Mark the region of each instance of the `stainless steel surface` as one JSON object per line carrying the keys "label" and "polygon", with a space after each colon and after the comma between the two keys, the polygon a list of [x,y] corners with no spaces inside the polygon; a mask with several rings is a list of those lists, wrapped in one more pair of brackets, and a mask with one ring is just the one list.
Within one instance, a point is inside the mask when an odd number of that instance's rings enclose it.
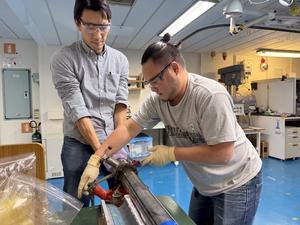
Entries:
{"label": "stainless steel surface", "polygon": [[158,225],[166,221],[174,221],[167,211],[158,200],[150,191],[148,187],[140,180],[136,173],[135,168],[130,165],[128,161],[122,160],[116,160],[109,157],[103,161],[112,166],[112,171],[118,181],[120,181],[126,191],[130,197],[131,202],[125,198],[125,202],[121,205],[122,210],[114,210],[115,206],[109,205],[111,211],[113,211],[120,216],[125,212],[128,215],[133,218],[139,218],[136,220],[137,224]]}
{"label": "stainless steel surface", "polygon": [[143,221],[140,214],[137,210],[129,195],[125,195],[123,204],[119,207],[115,206],[114,204],[108,203],[102,200],[101,202],[102,212],[100,220],[100,225],[146,225]]}
{"label": "stainless steel surface", "polygon": [[106,201],[101,200],[101,205],[102,211],[101,215],[99,219],[99,225],[114,225],[114,223],[112,217],[112,216],[109,209],[108,208],[106,203],[104,202]]}
{"label": "stainless steel surface", "polygon": [[[129,209],[131,214],[129,215],[132,215],[134,219],[137,223],[137,224],[141,225],[145,225],[145,224],[142,219],[140,214],[135,207],[134,204],[131,199],[129,195],[125,195],[125,207],[126,205],[128,210]],[[128,215],[127,212],[126,214]]]}

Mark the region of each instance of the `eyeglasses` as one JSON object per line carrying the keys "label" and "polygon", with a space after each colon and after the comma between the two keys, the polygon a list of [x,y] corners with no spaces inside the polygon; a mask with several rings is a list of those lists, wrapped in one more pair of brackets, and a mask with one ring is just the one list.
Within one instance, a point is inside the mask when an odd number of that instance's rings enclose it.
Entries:
{"label": "eyeglasses", "polygon": [[87,33],[91,34],[95,33],[98,29],[101,32],[105,32],[109,29],[111,25],[110,23],[104,24],[98,24],[90,23],[86,22],[81,19],[79,19],[80,22],[82,26],[86,31]]}
{"label": "eyeglasses", "polygon": [[148,81],[144,81],[144,85],[146,85],[151,84],[149,85],[154,86],[158,84],[163,78],[165,70],[169,67],[174,60],[173,60],[165,66],[158,74],[149,80]]}

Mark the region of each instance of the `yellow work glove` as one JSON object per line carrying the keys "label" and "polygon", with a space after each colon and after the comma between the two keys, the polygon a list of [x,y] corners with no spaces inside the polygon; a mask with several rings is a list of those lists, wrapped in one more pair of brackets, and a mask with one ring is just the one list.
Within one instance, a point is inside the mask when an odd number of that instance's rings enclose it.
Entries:
{"label": "yellow work glove", "polygon": [[159,145],[157,145],[149,149],[150,153],[151,151],[151,155],[146,158],[142,161],[142,165],[150,164],[153,165],[161,165],[159,166],[165,165],[171,162],[172,161],[176,161],[174,151],[175,147],[171,146]]}
{"label": "yellow work glove", "polygon": [[78,188],[78,198],[81,198],[82,196],[82,192],[88,190],[88,184],[93,182],[94,181],[95,181],[99,174],[100,161],[101,157],[95,154],[93,154],[90,158],[86,167],[81,177],[81,179]]}

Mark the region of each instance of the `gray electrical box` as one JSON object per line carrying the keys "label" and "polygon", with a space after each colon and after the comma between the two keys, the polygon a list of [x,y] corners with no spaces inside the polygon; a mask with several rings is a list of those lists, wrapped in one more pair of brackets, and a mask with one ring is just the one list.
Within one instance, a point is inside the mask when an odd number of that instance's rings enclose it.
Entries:
{"label": "gray electrical box", "polygon": [[26,69],[3,69],[3,91],[4,113],[5,119],[26,119],[31,118],[32,114],[31,105],[31,95],[30,74],[30,70]]}

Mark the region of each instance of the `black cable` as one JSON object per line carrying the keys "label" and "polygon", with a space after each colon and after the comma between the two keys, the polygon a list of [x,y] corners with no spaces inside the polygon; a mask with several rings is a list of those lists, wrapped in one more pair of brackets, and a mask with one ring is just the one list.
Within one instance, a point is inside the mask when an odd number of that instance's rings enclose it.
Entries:
{"label": "black cable", "polygon": [[[214,24],[216,25],[212,25],[200,28],[194,31],[180,40],[176,46],[179,46],[180,44],[194,35],[204,30],[205,30],[222,27],[228,27],[231,25],[229,24]],[[276,28],[272,27],[256,26],[251,26],[247,28],[255,29],[268,30],[269,30],[285,32],[296,33],[300,33],[300,30],[293,30],[285,28]],[[243,26],[244,25],[237,24],[237,26],[242,28]]]}

